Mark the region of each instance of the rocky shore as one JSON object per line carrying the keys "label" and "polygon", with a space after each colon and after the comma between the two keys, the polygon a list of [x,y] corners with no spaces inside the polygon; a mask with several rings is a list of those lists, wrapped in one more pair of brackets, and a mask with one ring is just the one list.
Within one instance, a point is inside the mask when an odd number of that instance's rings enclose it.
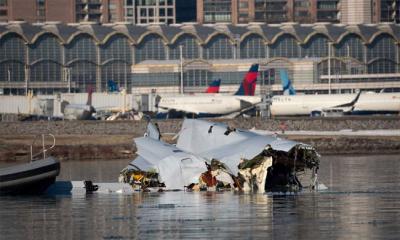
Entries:
{"label": "rocky shore", "polygon": [[[39,121],[38,121],[36,122],[0,122],[0,161],[28,161],[30,157],[30,147],[36,135],[50,133],[56,136],[56,147],[48,153],[64,161],[71,160],[127,159],[133,158],[136,150],[132,138],[142,136],[146,128],[146,121]],[[243,118],[231,120],[212,120],[225,122],[235,128],[266,130],[276,132],[281,137],[303,142],[312,145],[322,154],[377,154],[400,153],[400,136],[371,135],[361,136],[320,134],[312,135],[293,134],[287,135],[281,131],[283,127],[285,131],[339,131],[344,129],[361,130],[400,129],[400,117],[395,117],[353,117],[349,118],[319,118],[315,119],[305,118],[285,118],[281,119]],[[182,120],[164,120],[158,122],[161,131],[164,135],[165,140],[171,142],[171,137],[180,130]],[[39,139],[35,147],[36,153],[41,148]],[[48,139],[47,144],[52,144]]]}

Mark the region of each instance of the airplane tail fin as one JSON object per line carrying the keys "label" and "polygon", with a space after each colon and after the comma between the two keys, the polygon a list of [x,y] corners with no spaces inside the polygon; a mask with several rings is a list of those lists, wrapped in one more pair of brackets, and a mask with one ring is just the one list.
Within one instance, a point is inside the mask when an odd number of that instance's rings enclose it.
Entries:
{"label": "airplane tail fin", "polygon": [[292,85],[290,80],[289,79],[287,71],[283,69],[281,69],[279,70],[280,74],[281,82],[283,90],[284,95],[295,95],[296,93],[296,92]]}
{"label": "airplane tail fin", "polygon": [[145,136],[148,137],[152,138],[156,140],[161,140],[161,135],[159,127],[157,123],[153,123],[149,117],[148,119],[148,123],[146,131]]}
{"label": "airplane tail fin", "polygon": [[118,92],[118,86],[116,82],[112,80],[108,80],[107,84],[108,86],[108,91],[111,92]]}
{"label": "airplane tail fin", "polygon": [[88,97],[86,105],[87,105],[91,106],[92,104],[92,99],[93,87],[89,86],[87,90],[88,94]]}
{"label": "airplane tail fin", "polygon": [[220,83],[221,83],[221,79],[217,79],[217,80],[212,81],[209,85],[206,91],[206,93],[219,93]]}
{"label": "airplane tail fin", "polygon": [[258,74],[258,70],[259,66],[258,64],[253,64],[245,76],[239,88],[235,94],[235,95],[248,96],[254,96],[255,92],[257,78]]}

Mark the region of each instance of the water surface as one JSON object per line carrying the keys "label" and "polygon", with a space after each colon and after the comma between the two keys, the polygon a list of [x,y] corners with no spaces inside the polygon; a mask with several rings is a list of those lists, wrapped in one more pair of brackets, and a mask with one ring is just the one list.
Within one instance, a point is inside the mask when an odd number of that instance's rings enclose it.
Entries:
{"label": "water surface", "polygon": [[[283,239],[287,238],[310,239],[400,239],[400,157],[396,155],[384,155],[382,156],[327,156],[322,158],[319,175],[320,181],[329,187],[328,191],[319,193],[304,192],[297,195],[283,196],[275,196],[260,194],[238,194],[231,192],[220,193],[206,192],[195,193],[179,192],[153,193],[137,193],[130,195],[104,194],[30,197],[0,197],[0,239],[156,239],[160,238],[221,239],[232,238],[237,239],[268,238]],[[116,181],[119,170],[129,162],[121,159],[111,161],[63,162],[60,179],[67,180],[91,179],[95,181]]]}

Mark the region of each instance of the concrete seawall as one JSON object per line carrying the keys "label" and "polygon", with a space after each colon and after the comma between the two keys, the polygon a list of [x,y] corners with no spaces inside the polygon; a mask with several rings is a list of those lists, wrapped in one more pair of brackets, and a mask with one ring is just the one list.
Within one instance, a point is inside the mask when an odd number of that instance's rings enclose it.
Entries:
{"label": "concrete seawall", "polygon": [[[136,149],[132,142],[132,138],[142,136],[145,131],[147,122],[143,121],[57,121],[53,122],[39,121],[37,122],[0,122],[0,161],[23,161],[29,157],[29,146],[32,142],[34,135],[48,133],[56,135],[57,145],[52,154],[64,160],[132,158]],[[313,119],[307,118],[264,119],[258,118],[242,118],[230,120],[212,120],[225,122],[234,127],[238,128],[249,129],[253,128],[281,133],[280,126],[284,123],[286,130],[295,131],[301,130],[314,131],[337,131],[345,129],[360,130],[395,129],[400,129],[400,117],[374,117],[370,118],[360,117],[352,117],[350,118],[317,118]],[[284,137],[313,145],[321,154],[345,154],[374,153],[378,154],[389,153],[400,153],[400,136],[331,136],[327,135],[323,136],[281,135]],[[181,127],[182,120],[164,120],[158,122],[162,133],[177,133]]]}

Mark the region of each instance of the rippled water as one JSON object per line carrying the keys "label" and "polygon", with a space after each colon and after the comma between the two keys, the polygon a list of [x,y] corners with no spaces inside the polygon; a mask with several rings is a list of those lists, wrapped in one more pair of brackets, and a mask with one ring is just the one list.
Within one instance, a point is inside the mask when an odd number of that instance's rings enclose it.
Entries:
{"label": "rippled water", "polygon": [[[230,192],[220,193],[205,192],[193,193],[178,192],[156,193],[137,193],[130,195],[102,194],[41,197],[0,197],[0,239],[129,239],[188,238],[192,239],[233,238],[247,239],[258,238],[266,239],[270,238],[281,239],[289,238],[310,239],[400,239],[400,155],[354,157],[344,156],[328,156],[321,159],[320,180],[329,187],[328,191],[320,193],[301,193],[297,195],[281,196],[238,194]],[[71,180],[91,179],[95,181],[114,181],[120,169],[126,165],[127,161],[110,161],[106,162],[64,162],[60,179]]]}

